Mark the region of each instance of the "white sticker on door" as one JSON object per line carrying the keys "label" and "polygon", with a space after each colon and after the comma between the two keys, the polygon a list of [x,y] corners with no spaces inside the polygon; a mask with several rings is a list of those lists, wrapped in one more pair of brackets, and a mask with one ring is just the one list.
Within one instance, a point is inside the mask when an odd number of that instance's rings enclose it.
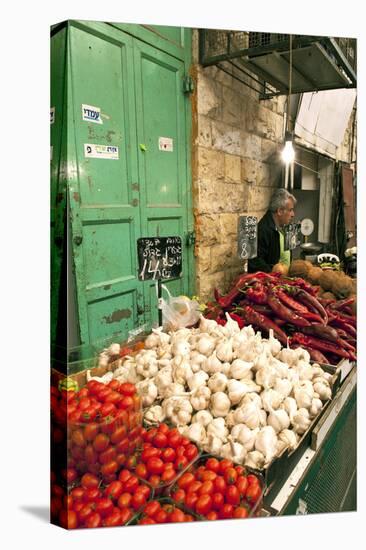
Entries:
{"label": "white sticker on door", "polygon": [[84,153],[85,157],[92,158],[96,158],[114,160],[119,160],[119,150],[118,146],[90,144],[84,144]]}
{"label": "white sticker on door", "polygon": [[85,104],[82,104],[82,117],[83,121],[91,122],[99,124],[103,124],[103,121],[101,117],[101,109],[98,107],[93,106]]}
{"label": "white sticker on door", "polygon": [[160,151],[173,152],[173,139],[165,137],[159,137],[159,149]]}
{"label": "white sticker on door", "polygon": [[51,107],[50,110],[50,124],[53,124],[55,121],[55,107]]}

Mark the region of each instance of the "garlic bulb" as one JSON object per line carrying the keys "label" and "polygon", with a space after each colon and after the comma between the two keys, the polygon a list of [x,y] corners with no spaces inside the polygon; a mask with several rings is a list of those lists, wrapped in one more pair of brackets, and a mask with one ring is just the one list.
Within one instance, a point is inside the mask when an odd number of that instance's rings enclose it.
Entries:
{"label": "garlic bulb", "polygon": [[210,336],[206,334],[202,334],[197,343],[196,348],[196,349],[199,353],[204,355],[208,357],[212,354],[215,348],[216,344],[216,340]]}
{"label": "garlic bulb", "polygon": [[253,402],[252,402],[245,405],[241,406],[234,411],[234,418],[237,423],[243,423],[247,425],[250,429],[254,429],[259,427],[265,420],[260,408]]}
{"label": "garlic bulb", "polygon": [[107,366],[109,362],[109,356],[107,352],[102,352],[99,354],[98,363],[98,367],[102,367],[103,368],[107,367]]}
{"label": "garlic bulb", "polygon": [[147,349],[151,349],[159,346],[160,342],[160,338],[158,334],[152,332],[152,333],[148,335],[144,342],[145,348]]}
{"label": "garlic bulb", "polygon": [[210,375],[222,371],[222,365],[221,361],[217,358],[216,352],[213,352],[206,360],[202,365],[202,369]]}
{"label": "garlic bulb", "polygon": [[298,355],[295,350],[291,349],[287,347],[288,348],[283,348],[278,355],[278,359],[279,359],[285,363],[290,367],[292,367],[294,363],[296,363],[298,359]]}
{"label": "garlic bulb", "polygon": [[237,441],[242,444],[246,451],[253,451],[254,447],[256,436],[259,430],[260,429],[251,430],[244,424],[236,424],[232,429],[230,435],[233,440]]}
{"label": "garlic bulb", "polygon": [[193,376],[193,373],[189,362],[181,356],[177,356],[173,361],[172,376],[174,382],[179,383],[184,385],[189,378]]}
{"label": "garlic bulb", "polygon": [[274,368],[270,367],[266,367],[262,368],[257,371],[255,381],[256,379],[257,384],[261,385],[265,389],[273,388],[277,379],[277,376],[275,371]]}
{"label": "garlic bulb", "polygon": [[214,455],[220,455],[223,444],[223,440],[211,434],[209,434],[204,444],[203,443],[203,448],[205,451]]}
{"label": "garlic bulb", "polygon": [[294,431],[299,434],[303,434],[307,430],[311,423],[308,410],[304,408],[300,408],[294,416],[292,422]]}
{"label": "garlic bulb", "polygon": [[207,436],[211,435],[217,437],[223,441],[226,440],[228,433],[229,433],[225,423],[225,420],[223,418],[219,417],[220,418],[214,418],[207,426]]}
{"label": "garlic bulb", "polygon": [[297,445],[299,437],[293,430],[285,429],[278,434],[278,439],[284,442],[288,448],[293,449],[295,449]]}
{"label": "garlic bulb", "polygon": [[119,355],[121,346],[117,343],[112,343],[109,347],[107,351],[109,355],[110,356],[114,356]]}
{"label": "garlic bulb", "polygon": [[113,374],[114,373],[110,371],[106,373],[101,377],[93,376],[91,376],[90,371],[91,370],[87,370],[86,376],[87,382],[91,381],[92,380],[97,381],[104,384],[108,384],[114,377]]}
{"label": "garlic bulb", "polygon": [[284,379],[288,378],[289,368],[287,364],[281,361],[276,358],[272,358],[271,361],[270,365],[275,371],[276,375],[280,378]]}
{"label": "garlic bulb", "polygon": [[238,321],[233,320],[230,315],[229,313],[225,313],[225,316],[227,320],[225,327],[226,330],[228,334],[228,336],[232,336],[237,333],[240,333],[240,328],[237,322]]}
{"label": "garlic bulb", "polygon": [[197,422],[201,424],[206,428],[211,421],[212,423],[213,417],[211,414],[208,410],[199,410],[192,418],[192,422]]}
{"label": "garlic bulb", "polygon": [[171,385],[173,381],[172,376],[172,367],[168,366],[160,369],[160,370],[154,379],[154,382],[157,387],[160,394],[164,394],[164,391]]}
{"label": "garlic bulb", "polygon": [[190,399],[193,408],[198,411],[201,410],[206,409],[208,406],[211,394],[211,390],[206,386],[201,386],[196,389],[193,392]]}
{"label": "garlic bulb", "polygon": [[162,407],[158,405],[154,405],[156,406],[151,407],[145,412],[144,417],[148,422],[158,423],[159,422],[163,422],[165,419],[165,414]]}
{"label": "garlic bulb", "polygon": [[266,463],[269,463],[276,454],[277,438],[276,433],[272,426],[266,426],[259,430],[255,440],[255,449],[263,454],[265,458]]}
{"label": "garlic bulb", "polygon": [[206,438],[206,431],[203,425],[198,422],[193,422],[195,423],[192,423],[188,426],[184,427],[183,432],[182,430],[183,435],[199,445],[201,445]]}
{"label": "garlic bulb", "polygon": [[253,362],[250,362],[244,361],[240,359],[235,359],[231,364],[229,373],[230,377],[239,380],[245,378],[251,370],[252,366],[253,366]]}
{"label": "garlic bulb", "polygon": [[215,320],[206,319],[202,314],[200,314],[200,318],[199,329],[201,332],[210,334],[213,331],[217,328],[217,324]]}
{"label": "garlic bulb", "polygon": [[239,403],[242,398],[245,394],[246,393],[250,391],[250,387],[243,383],[237,380],[233,379],[232,379],[228,381],[227,386],[227,392],[232,405],[235,405]]}
{"label": "garlic bulb", "polygon": [[187,383],[190,390],[194,390],[200,387],[201,386],[206,384],[206,382],[209,378],[208,374],[201,370],[200,371],[194,374],[194,375],[187,378]]}
{"label": "garlic bulb", "polygon": [[297,360],[297,361],[302,360],[303,360],[307,363],[310,363],[310,359],[311,359],[309,352],[303,348],[299,347],[294,350]]}
{"label": "garlic bulb", "polygon": [[256,469],[262,469],[265,463],[265,459],[264,455],[260,452],[256,450],[254,451],[248,452],[245,459],[244,465],[251,468]]}
{"label": "garlic bulb", "polygon": [[145,407],[152,405],[157,397],[158,393],[158,389],[153,381],[148,379],[144,379],[146,380],[139,382],[136,386],[138,392],[142,397],[142,405]]}
{"label": "garlic bulb", "polygon": [[313,398],[312,401],[309,411],[311,417],[313,417],[317,416],[322,409],[323,405],[321,399],[317,398]]}
{"label": "garlic bulb", "polygon": [[322,401],[325,401],[331,398],[332,394],[332,392],[330,388],[327,384],[320,382],[318,382],[314,384],[314,390],[319,396]]}
{"label": "garlic bulb", "polygon": [[191,347],[188,341],[181,339],[183,340],[178,340],[173,343],[171,349],[173,356],[186,356],[190,354],[191,348]]}
{"label": "garlic bulb", "polygon": [[296,400],[292,397],[288,397],[281,403],[280,407],[284,410],[285,410],[289,417],[291,422],[292,422],[293,415],[297,412],[298,408]]}
{"label": "garlic bulb", "polygon": [[262,400],[260,396],[258,393],[252,392],[245,394],[240,403],[240,406],[253,402],[260,408],[262,408]]}
{"label": "garlic bulb", "polygon": [[227,459],[231,460],[237,463],[242,463],[247,453],[243,446],[240,443],[229,440],[229,442],[223,445],[221,451],[220,456]]}
{"label": "garlic bulb", "polygon": [[223,342],[217,345],[216,350],[216,355],[218,359],[222,362],[231,362],[233,358],[232,339]]}
{"label": "garlic bulb", "polygon": [[283,399],[282,395],[275,390],[273,389],[267,389],[263,391],[262,391],[260,395],[261,400],[263,409],[268,412],[269,412],[273,409],[277,409],[280,405]]}
{"label": "garlic bulb", "polygon": [[290,424],[290,418],[285,410],[279,408],[279,409],[271,411],[267,419],[267,424],[273,427],[276,433],[278,433],[285,429],[289,428]]}
{"label": "garlic bulb", "polygon": [[167,418],[170,419],[173,424],[177,426],[180,425],[184,425],[188,424],[191,420],[192,412],[193,411],[192,406],[190,402],[187,398],[174,396],[164,400],[162,406],[163,410]]}
{"label": "garlic bulb", "polygon": [[217,372],[210,377],[208,381],[208,386],[212,392],[223,392],[226,388],[228,379],[227,379],[226,375],[220,372]]}
{"label": "garlic bulb", "polygon": [[311,380],[313,377],[313,369],[311,365],[303,360],[299,360],[295,368],[299,375],[300,380]]}
{"label": "garlic bulb", "polygon": [[223,392],[217,392],[212,394],[210,402],[210,408],[212,413],[214,417],[223,417],[227,415],[231,407],[231,403],[229,397]]}
{"label": "garlic bulb", "polygon": [[286,378],[282,379],[281,378],[277,378],[274,386],[274,390],[278,392],[282,397],[284,399],[288,397],[291,393],[293,386],[291,382]]}
{"label": "garlic bulb", "polygon": [[181,384],[176,383],[172,383],[162,391],[159,392],[159,395],[166,398],[176,396],[181,396],[186,395],[185,389],[183,385]]}

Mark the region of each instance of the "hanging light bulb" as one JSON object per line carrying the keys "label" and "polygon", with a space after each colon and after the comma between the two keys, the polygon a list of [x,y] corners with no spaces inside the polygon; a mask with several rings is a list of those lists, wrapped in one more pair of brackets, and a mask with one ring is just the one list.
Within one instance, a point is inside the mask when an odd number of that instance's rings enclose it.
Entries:
{"label": "hanging light bulb", "polygon": [[295,157],[295,153],[293,145],[292,139],[286,139],[285,144],[285,146],[281,154],[282,158],[282,159],[287,165],[293,162]]}

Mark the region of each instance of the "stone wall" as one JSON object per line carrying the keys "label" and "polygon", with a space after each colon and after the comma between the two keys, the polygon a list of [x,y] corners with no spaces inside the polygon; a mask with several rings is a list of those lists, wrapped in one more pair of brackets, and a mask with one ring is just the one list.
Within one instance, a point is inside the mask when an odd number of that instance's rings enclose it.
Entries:
{"label": "stone wall", "polygon": [[[283,146],[284,127],[285,95],[269,100],[259,100],[259,94],[250,88],[214,66],[203,68],[198,62],[198,31],[193,32],[193,63],[192,75],[196,83],[195,91],[192,97],[193,124],[192,167],[193,200],[196,236],[195,254],[196,266],[197,294],[204,300],[212,298],[215,285],[224,293],[228,290],[234,277],[243,270],[243,262],[237,258],[237,223],[239,215],[255,215],[260,219],[267,209],[273,189],[280,185],[282,169],[279,154]],[[343,144],[342,155],[346,157],[347,144]]]}

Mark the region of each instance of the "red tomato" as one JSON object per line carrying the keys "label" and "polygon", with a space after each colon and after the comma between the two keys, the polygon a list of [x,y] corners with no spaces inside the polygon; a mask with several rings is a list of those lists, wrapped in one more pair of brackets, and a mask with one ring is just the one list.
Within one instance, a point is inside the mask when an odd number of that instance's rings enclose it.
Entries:
{"label": "red tomato", "polygon": [[229,519],[233,517],[233,513],[234,509],[233,505],[228,503],[225,503],[222,507],[219,513],[219,517],[222,519]]}
{"label": "red tomato", "polygon": [[73,510],[66,510],[62,509],[59,514],[59,518],[60,524],[63,527],[67,529],[72,529],[77,528],[78,524],[77,515]]}
{"label": "red tomato", "polygon": [[212,504],[212,499],[210,495],[208,494],[204,494],[200,496],[199,497],[196,503],[195,508],[196,512],[201,515],[205,515],[211,510]]}
{"label": "red tomato", "polygon": [[135,491],[139,484],[138,478],[134,475],[131,475],[124,483],[124,491],[133,494]]}
{"label": "red tomato", "polygon": [[191,482],[190,482],[186,488],[184,489],[189,493],[193,492],[197,493],[202,485],[202,482],[198,481],[199,480],[195,480]]}
{"label": "red tomato", "polygon": [[191,444],[191,441],[186,437],[182,436],[181,442],[180,445],[185,446],[187,446]]}
{"label": "red tomato", "polygon": [[248,476],[247,474],[247,479],[249,484],[256,483],[260,483],[258,478],[253,474],[249,474]]}
{"label": "red tomato", "polygon": [[102,465],[100,469],[101,473],[104,477],[113,475],[117,472],[119,467],[117,461],[115,460],[110,460],[110,461]]}
{"label": "red tomato", "polygon": [[215,491],[223,493],[226,491],[226,483],[223,477],[221,476],[217,476],[214,481],[214,485]]}
{"label": "red tomato", "polygon": [[151,491],[150,487],[148,485],[144,484],[141,484],[136,488],[135,493],[136,494],[142,493],[141,494],[147,499],[150,497]]}
{"label": "red tomato", "polygon": [[76,488],[72,489],[70,494],[74,502],[75,501],[82,501],[85,493],[85,489],[82,487],[74,487]]}
{"label": "red tomato", "polygon": [[85,489],[94,488],[98,488],[100,481],[97,476],[94,475],[89,473],[85,473],[82,477],[81,480],[81,484]]}
{"label": "red tomato", "polygon": [[238,489],[235,485],[230,485],[226,490],[225,499],[227,503],[237,506],[240,502],[240,493]]}
{"label": "red tomato", "polygon": [[146,503],[146,497],[140,492],[136,492],[132,497],[131,504],[135,511],[137,511],[143,507]]}
{"label": "red tomato", "polygon": [[123,524],[122,519],[121,512],[118,508],[114,508],[110,514],[104,519],[103,524],[106,527],[118,526]]}
{"label": "red tomato", "polygon": [[100,402],[104,403],[106,398],[111,394],[112,390],[109,388],[104,386],[102,389],[100,389],[96,395],[97,398]]}
{"label": "red tomato", "polygon": [[61,471],[62,476],[67,482],[67,484],[70,484],[77,479],[78,475],[76,469],[74,468],[68,468]]}
{"label": "red tomato", "polygon": [[146,464],[149,474],[155,474],[160,475],[163,471],[164,467],[164,463],[163,462],[160,458],[156,457],[152,457],[148,459]]}
{"label": "red tomato", "polygon": [[235,468],[236,471],[239,477],[240,476],[245,475],[245,469],[244,467],[240,465],[236,465]]}
{"label": "red tomato", "polygon": [[161,481],[160,476],[155,474],[149,476],[148,480],[147,480],[151,486],[155,488],[159,486]]}
{"label": "red tomato", "polygon": [[85,387],[81,389],[78,393],[79,400],[80,399],[81,399],[88,396],[89,395],[89,391],[87,387]]}
{"label": "red tomato", "polygon": [[113,508],[114,508],[112,500],[108,498],[102,497],[98,499],[95,505],[95,511],[100,514],[103,518],[105,517],[112,512]]}
{"label": "red tomato", "polygon": [[238,475],[235,469],[230,467],[229,467],[225,469],[224,473],[224,477],[225,481],[228,485],[232,485],[236,483],[238,476]]}
{"label": "red tomato", "polygon": [[105,402],[102,406],[100,410],[102,417],[106,417],[111,415],[115,412],[116,408],[114,404],[111,402]]}
{"label": "red tomato", "polygon": [[161,505],[159,501],[155,500],[151,500],[153,501],[148,502],[144,508],[144,513],[145,515],[150,517],[154,517],[157,512],[161,509]]}
{"label": "red tomato", "polygon": [[[81,421],[80,420],[82,411],[74,411],[73,413],[72,411],[68,417],[70,424],[76,424]],[[61,420],[63,424],[63,417]]]}
{"label": "red tomato", "polygon": [[210,470],[207,470],[202,473],[201,480],[204,482],[209,481],[213,482],[216,479],[217,475],[216,473]]}
{"label": "red tomato", "polygon": [[214,485],[212,481],[204,481],[198,491],[198,495],[200,496],[206,494],[212,495],[214,491]]}
{"label": "red tomato", "polygon": [[126,455],[123,453],[118,453],[116,457],[116,460],[119,466],[124,466],[126,461]]}
{"label": "red tomato", "polygon": [[246,499],[247,499],[251,506],[254,506],[260,498],[262,493],[260,485],[256,483],[251,483],[248,487],[245,494]]}
{"label": "red tomato", "polygon": [[167,424],[165,423],[160,423],[158,428],[158,432],[160,432],[166,435],[168,434],[169,430],[169,428]]}
{"label": "red tomato", "polygon": [[96,487],[91,487],[84,490],[83,501],[88,503],[89,502],[95,502],[100,496],[101,498],[101,490]]}
{"label": "red tomato", "polygon": [[184,445],[179,445],[175,450],[177,458],[178,457],[185,457],[185,453],[186,447],[182,446]]}
{"label": "red tomato", "polygon": [[219,472],[217,473],[223,474],[227,468],[233,468],[233,462],[227,459],[224,459],[219,462]]}
{"label": "red tomato", "polygon": [[141,459],[142,461],[147,463],[147,462],[150,458],[157,457],[161,454],[160,450],[156,448],[151,446],[151,447],[144,448],[143,452],[141,454]]}
{"label": "red tomato", "polygon": [[118,504],[119,508],[127,508],[130,506],[132,498],[132,494],[131,493],[123,492],[118,499]]}
{"label": "red tomato", "polygon": [[125,382],[120,385],[120,391],[123,395],[128,396],[132,396],[135,394],[136,390],[136,389],[135,385],[131,383]]}
{"label": "red tomato", "polygon": [[80,447],[85,447],[87,443],[86,443],[82,429],[77,429],[72,432],[71,439],[74,444]]}
{"label": "red tomato", "polygon": [[176,454],[174,450],[170,447],[169,447],[165,449],[164,449],[161,455],[161,457],[164,462],[174,462],[176,457]]}
{"label": "red tomato", "polygon": [[79,522],[82,524],[84,524],[88,517],[93,513],[94,509],[94,505],[90,503],[84,503],[81,509],[79,510],[78,515]]}
{"label": "red tomato", "polygon": [[112,500],[116,500],[119,498],[123,491],[123,485],[121,481],[117,480],[109,484],[106,488],[104,492],[104,496],[111,498]]}
{"label": "red tomato", "polygon": [[127,433],[127,429],[126,426],[122,425],[117,427],[116,427],[114,431],[112,433],[110,438],[112,443],[117,444],[121,441],[123,440]]}
{"label": "red tomato", "polygon": [[122,508],[120,513],[121,519],[121,524],[123,525],[129,521],[132,518],[133,514],[132,510],[129,508]]}
{"label": "red tomato", "polygon": [[217,512],[213,510],[211,510],[206,516],[207,519],[210,520],[214,521],[218,519],[218,517],[219,517]]}
{"label": "red tomato", "polygon": [[165,484],[170,483],[175,479],[177,475],[176,471],[173,468],[169,468],[164,470],[161,476],[161,481]]}
{"label": "red tomato", "polygon": [[185,515],[183,511],[178,508],[174,507],[174,509],[169,516],[169,522],[173,522],[171,523],[178,522],[185,522]]}
{"label": "red tomato", "polygon": [[156,523],[152,518],[148,517],[141,518],[138,522],[139,525],[145,525],[156,524]]}
{"label": "red tomato", "polygon": [[99,427],[97,423],[90,423],[84,427],[84,436],[85,440],[89,441],[93,441],[97,435],[99,431]]}
{"label": "red tomato", "polygon": [[105,398],[105,404],[112,404],[117,405],[121,399],[121,395],[119,392],[112,390],[110,394]]}
{"label": "red tomato", "polygon": [[108,387],[117,392],[120,387],[120,382],[117,381],[119,380],[113,379],[108,383]]}
{"label": "red tomato", "polygon": [[137,476],[143,479],[146,479],[148,474],[147,468],[145,464],[143,463],[138,463],[135,470]]}
{"label": "red tomato", "polygon": [[79,519],[79,512],[84,505],[85,503],[81,501],[75,501],[74,500],[72,509],[77,513]]}
{"label": "red tomato", "polygon": [[173,435],[169,434],[168,439],[169,446],[175,448],[173,449],[177,449],[177,447],[181,445],[182,437],[179,433],[174,433]]}
{"label": "red tomato", "polygon": [[88,528],[95,528],[100,527],[102,523],[102,519],[99,513],[95,512],[93,512],[88,516],[86,520],[85,525]]}
{"label": "red tomato", "polygon": [[156,523],[160,523],[159,524],[168,522],[168,515],[166,511],[162,509],[161,509],[154,515],[154,519]]}
{"label": "red tomato", "polygon": [[223,505],[224,503],[224,495],[221,493],[217,492],[212,495],[212,508],[217,511],[219,511]]}
{"label": "red tomato", "polygon": [[124,469],[120,471],[118,479],[123,483],[125,483],[131,476],[132,478],[132,473],[128,470],[126,469]]}
{"label": "red tomato", "polygon": [[188,465],[189,463],[188,459],[184,456],[178,456],[175,461],[174,464],[175,468],[177,471],[181,471],[185,469]]}
{"label": "red tomato", "polygon": [[246,477],[242,475],[240,475],[237,480],[236,482],[236,486],[238,489],[241,496],[245,496],[246,491],[248,487],[248,481]]}
{"label": "red tomato", "polygon": [[80,399],[78,406],[78,409],[82,411],[83,411],[89,408],[91,404],[91,402],[89,398],[87,397],[83,397],[85,398]]}
{"label": "red tomato", "polygon": [[247,509],[241,506],[240,506],[236,508],[235,509],[233,513],[233,518],[247,518],[249,514]]}
{"label": "red tomato", "polygon": [[185,505],[188,509],[194,510],[195,508],[196,503],[198,499],[198,497],[197,493],[193,492],[191,493],[187,493],[184,501]]}
{"label": "red tomato", "polygon": [[96,451],[100,453],[106,450],[109,444],[109,437],[105,434],[103,433],[99,433],[95,438],[93,442],[93,446]]}
{"label": "red tomato", "polygon": [[117,453],[114,447],[110,446],[108,446],[108,448],[104,451],[99,454],[99,461],[101,464],[105,464],[116,458]]}
{"label": "red tomato", "polygon": [[132,409],[134,405],[134,401],[132,397],[128,396],[124,396],[118,403],[118,408],[125,410],[130,409]]}
{"label": "red tomato", "polygon": [[73,498],[72,496],[68,494],[63,497],[63,507],[67,509],[71,509],[73,505]]}
{"label": "red tomato", "polygon": [[57,518],[62,508],[62,502],[61,498],[54,496],[52,496],[50,502],[50,509],[52,518]]}
{"label": "red tomato", "polygon": [[184,502],[186,494],[184,490],[182,489],[178,489],[173,493],[172,497],[175,502],[182,503]]}
{"label": "red tomato", "polygon": [[206,472],[206,469],[204,465],[200,465],[195,471],[195,477],[196,479],[201,481],[202,479],[203,474]]}
{"label": "red tomato", "polygon": [[87,464],[95,464],[97,461],[99,456],[97,452],[95,450],[92,445],[91,446],[90,444],[86,446],[84,453],[84,457]]}
{"label": "red tomato", "polygon": [[168,443],[168,439],[166,435],[163,433],[158,431],[158,432],[154,437],[152,441],[153,445],[158,448],[164,448],[166,447]]}
{"label": "red tomato", "polygon": [[195,445],[190,443],[185,448],[185,452],[184,454],[186,458],[187,458],[189,462],[193,460],[198,454],[198,450],[196,446]]}
{"label": "red tomato", "polygon": [[105,417],[104,417],[102,422],[100,425],[101,431],[103,434],[107,434],[109,436],[113,433],[116,427],[117,421],[115,417],[110,415]]}
{"label": "red tomato", "polygon": [[129,449],[130,442],[128,437],[124,437],[117,445],[116,443],[116,451],[119,453],[127,453],[127,452]]}

